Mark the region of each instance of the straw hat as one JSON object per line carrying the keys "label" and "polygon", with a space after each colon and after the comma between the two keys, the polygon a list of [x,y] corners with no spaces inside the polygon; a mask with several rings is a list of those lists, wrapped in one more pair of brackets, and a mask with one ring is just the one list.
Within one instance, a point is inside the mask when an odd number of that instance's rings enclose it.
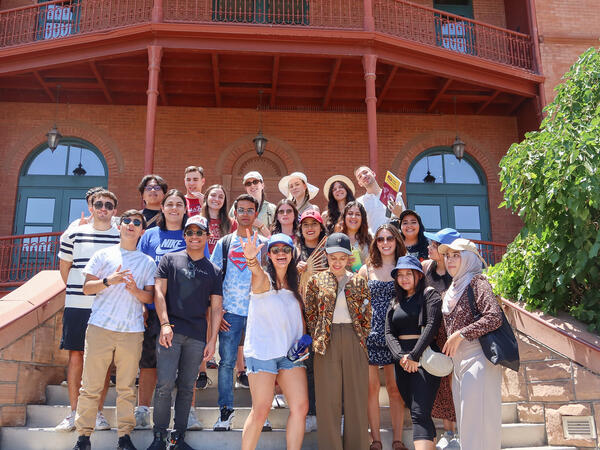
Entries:
{"label": "straw hat", "polygon": [[323,189],[323,193],[327,201],[329,201],[329,195],[330,187],[337,181],[344,183],[351,191],[354,196],[355,194],[355,187],[352,181],[347,177],[343,175],[334,175],[326,181]]}
{"label": "straw hat", "polygon": [[289,175],[285,176],[279,181],[278,186],[281,193],[287,198],[291,199],[291,195],[288,186],[291,179],[297,178],[301,179],[306,185],[308,190],[309,195],[309,199],[313,199],[319,193],[319,188],[307,182],[307,178],[305,174],[301,172],[294,172]]}

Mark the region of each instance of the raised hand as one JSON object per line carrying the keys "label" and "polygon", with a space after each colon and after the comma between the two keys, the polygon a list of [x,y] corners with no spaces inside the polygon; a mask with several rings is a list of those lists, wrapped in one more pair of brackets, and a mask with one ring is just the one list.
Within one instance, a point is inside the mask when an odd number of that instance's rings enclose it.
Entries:
{"label": "raised hand", "polygon": [[127,269],[121,271],[121,265],[119,265],[115,272],[107,277],[107,281],[109,285],[111,285],[123,283],[127,283],[130,278],[132,280],[131,270]]}
{"label": "raised hand", "polygon": [[256,258],[260,251],[264,246],[266,244],[262,243],[257,246],[258,237],[258,233],[254,232],[253,238],[251,235],[249,229],[246,230],[248,241],[246,242],[242,242],[242,247],[244,255],[247,260]]}

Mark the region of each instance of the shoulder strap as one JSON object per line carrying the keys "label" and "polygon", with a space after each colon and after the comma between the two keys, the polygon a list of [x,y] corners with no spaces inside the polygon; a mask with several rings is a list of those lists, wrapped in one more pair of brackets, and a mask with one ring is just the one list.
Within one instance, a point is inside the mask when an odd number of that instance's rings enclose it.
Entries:
{"label": "shoulder strap", "polygon": [[473,316],[475,320],[480,320],[478,319],[482,316],[478,310],[475,302],[474,293],[473,289],[470,284],[467,288],[468,297],[469,301],[469,305]]}
{"label": "shoulder strap", "polygon": [[227,269],[228,253],[229,249],[232,239],[233,234],[231,233],[230,233],[223,238],[222,245],[222,273],[224,278]]}

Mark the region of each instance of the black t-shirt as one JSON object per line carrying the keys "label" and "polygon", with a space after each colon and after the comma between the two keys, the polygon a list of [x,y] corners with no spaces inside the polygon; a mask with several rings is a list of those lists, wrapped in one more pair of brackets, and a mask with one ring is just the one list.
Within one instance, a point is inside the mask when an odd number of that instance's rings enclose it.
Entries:
{"label": "black t-shirt", "polygon": [[145,218],[147,222],[147,228],[151,228],[157,226],[157,220],[153,220],[151,224],[150,222],[159,212],[160,214],[160,210],[155,210],[144,208],[142,211],[142,213]]}
{"label": "black t-shirt", "polygon": [[170,323],[174,325],[173,333],[181,334],[206,343],[206,331],[207,327],[206,312],[210,304],[210,295],[222,295],[222,279],[221,270],[213,264],[205,257],[195,261],[191,259],[185,250],[166,254],[161,259],[156,274],[156,278],[167,279],[166,305]]}

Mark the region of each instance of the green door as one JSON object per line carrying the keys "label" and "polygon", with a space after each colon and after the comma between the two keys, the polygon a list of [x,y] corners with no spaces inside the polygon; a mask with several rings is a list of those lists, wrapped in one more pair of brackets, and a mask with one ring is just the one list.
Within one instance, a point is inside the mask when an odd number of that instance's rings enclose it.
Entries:
{"label": "green door", "polygon": [[[14,227],[14,234],[27,234],[63,231],[75,218],[80,217],[82,210],[87,216],[88,212],[84,194],[90,187],[101,186],[106,187],[108,179],[106,163],[101,153],[87,142],[72,138],[64,138],[53,153],[45,146],[34,151],[26,161],[19,177],[18,200],[15,214]],[[74,170],[80,166],[86,171],[84,175],[75,175]]]}
{"label": "green door", "polygon": [[[467,155],[460,163],[447,147],[435,147],[424,152],[416,158],[409,169],[406,186],[407,198],[407,207],[416,211],[421,217],[427,231],[437,231],[442,228],[450,227],[456,229],[467,238],[482,240],[491,240],[487,189],[483,173],[475,161]],[[424,179],[428,172],[435,178],[434,183],[425,183]]]}

